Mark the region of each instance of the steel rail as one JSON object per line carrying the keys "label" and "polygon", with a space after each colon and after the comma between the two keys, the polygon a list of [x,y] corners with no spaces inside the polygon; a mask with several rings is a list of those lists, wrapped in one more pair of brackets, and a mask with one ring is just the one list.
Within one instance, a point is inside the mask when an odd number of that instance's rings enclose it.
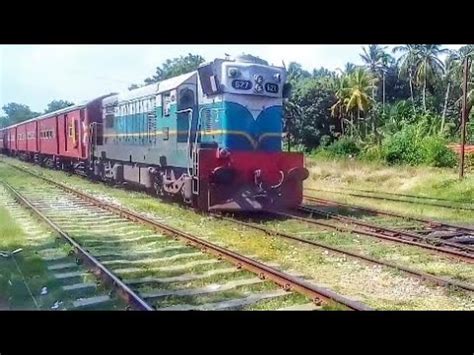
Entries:
{"label": "steel rail", "polygon": [[25,197],[5,181],[1,181],[4,185],[17,201],[32,211],[72,246],[74,251],[78,256],[82,260],[94,270],[94,274],[102,279],[109,284],[111,284],[119,291],[118,294],[130,304],[134,309],[148,311],[154,310],[153,308],[109,270],[99,261],[59,227],[37,208]]}
{"label": "steel rail", "polygon": [[467,246],[457,243],[444,240],[437,238],[426,236],[411,232],[407,231],[394,229],[377,225],[359,220],[355,218],[349,217],[326,211],[320,210],[314,207],[306,206],[301,206],[297,209],[308,213],[315,213],[322,216],[333,219],[354,224],[360,226],[370,229],[374,230],[376,232],[390,233],[393,236],[398,236],[415,239],[422,240],[427,243],[430,243],[447,246],[458,249],[464,251],[470,252],[474,252],[474,247]]}
{"label": "steel rail", "polygon": [[220,219],[258,230],[262,231],[269,235],[276,236],[314,246],[333,251],[337,253],[364,260],[373,263],[385,266],[406,272],[419,278],[431,281],[441,286],[453,286],[470,291],[474,291],[474,286],[460,281],[440,277],[417,270],[390,262],[380,260],[358,253],[349,251],[322,243],[315,241],[306,239],[299,237],[292,233],[281,232],[252,223],[245,222],[218,214],[213,214],[212,216]]}
{"label": "steel rail", "polygon": [[356,209],[361,211],[365,211],[376,214],[380,215],[384,215],[406,219],[423,223],[431,227],[443,227],[474,233],[474,228],[445,223],[440,221],[429,219],[410,216],[382,210],[355,205],[347,204],[331,200],[314,197],[312,196],[304,195],[304,199],[311,202],[322,203],[328,206],[342,207],[352,209]]}
{"label": "steel rail", "polygon": [[443,247],[439,247],[425,243],[418,242],[384,234],[375,232],[365,229],[352,227],[335,225],[327,222],[320,221],[310,218],[305,218],[291,213],[275,211],[274,214],[282,217],[296,219],[312,224],[318,225],[339,231],[371,236],[376,238],[389,240],[395,242],[416,246],[452,256],[454,256],[458,259],[460,259],[469,263],[474,263],[473,255],[459,251]]}
{"label": "steel rail", "polygon": [[349,308],[349,309],[361,311],[374,309],[358,301],[352,300],[333,291],[313,284],[264,264],[260,262],[201,239],[178,229],[135,212],[98,199],[83,192],[74,189],[68,186],[14,165],[7,163],[16,169],[40,179],[95,205],[132,221],[141,223],[148,226],[157,231],[161,231],[170,236],[183,241],[187,244],[198,248],[202,251],[217,256],[218,259],[224,259],[239,267],[256,274],[262,279],[269,279],[283,288],[288,291],[295,291],[309,297],[318,305],[325,301],[333,301]]}

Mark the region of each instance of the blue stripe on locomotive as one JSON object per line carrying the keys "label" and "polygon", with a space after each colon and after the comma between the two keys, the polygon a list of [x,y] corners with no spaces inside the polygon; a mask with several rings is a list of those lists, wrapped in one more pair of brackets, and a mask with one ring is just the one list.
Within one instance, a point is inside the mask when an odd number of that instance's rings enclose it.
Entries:
{"label": "blue stripe on locomotive", "polygon": [[[201,143],[217,143],[220,148],[225,148],[236,151],[281,151],[282,117],[282,105],[277,105],[265,108],[254,119],[250,111],[244,105],[234,102],[223,101],[210,104],[200,105],[198,110],[194,111],[196,116],[208,109],[212,112],[210,118],[212,122],[206,122],[206,115],[202,113],[201,122]],[[120,145],[139,145],[152,147],[159,152],[157,156],[162,154],[166,156],[173,166],[185,167],[187,162],[186,153],[188,124],[184,113],[178,118],[176,114],[177,106],[171,104],[169,116],[163,117],[161,107],[156,107],[156,136],[151,139],[147,137],[148,129],[148,118],[146,113],[140,113],[115,117],[114,129]],[[169,129],[169,138],[165,141],[164,128]]]}
{"label": "blue stripe on locomotive", "polygon": [[204,134],[203,133],[202,142],[217,142],[219,146],[230,150],[251,151],[255,150],[264,151],[281,151],[282,131],[282,106],[278,105],[269,107],[261,111],[255,119],[246,107],[238,103],[226,102],[202,106],[216,111],[211,116],[212,122],[206,131],[206,122],[201,122]]}

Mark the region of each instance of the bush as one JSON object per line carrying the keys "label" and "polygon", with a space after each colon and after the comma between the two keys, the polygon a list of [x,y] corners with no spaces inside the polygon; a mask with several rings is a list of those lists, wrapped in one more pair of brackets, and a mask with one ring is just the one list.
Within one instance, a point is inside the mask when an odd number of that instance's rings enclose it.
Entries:
{"label": "bush", "polygon": [[420,141],[417,136],[415,127],[407,126],[405,128],[386,139],[383,143],[383,158],[390,164],[400,164],[405,163],[411,165],[417,165],[423,163],[423,152],[421,148]]}
{"label": "bush", "polygon": [[455,153],[448,148],[445,140],[438,136],[421,136],[415,126],[406,126],[400,131],[388,138],[384,141],[382,154],[387,163],[392,164],[402,164],[417,165],[424,164],[436,167],[454,167],[457,162]]}
{"label": "bush", "polygon": [[424,159],[424,163],[431,166],[438,167],[452,167],[456,166],[457,162],[456,154],[452,150],[447,147],[447,142],[441,138],[434,136],[423,138],[422,144],[423,146]]}
{"label": "bush", "polygon": [[348,137],[343,137],[341,138],[325,148],[329,152],[336,156],[347,156],[351,155],[354,156],[359,154],[361,150],[358,144],[352,139]]}
{"label": "bush", "polygon": [[383,160],[383,152],[379,145],[370,145],[365,148],[359,156],[360,160],[371,161],[379,161]]}

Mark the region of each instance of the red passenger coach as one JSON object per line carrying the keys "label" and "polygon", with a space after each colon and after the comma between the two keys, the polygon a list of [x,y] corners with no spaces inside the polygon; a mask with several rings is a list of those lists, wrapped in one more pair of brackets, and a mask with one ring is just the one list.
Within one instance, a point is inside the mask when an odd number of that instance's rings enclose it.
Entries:
{"label": "red passenger coach", "polygon": [[5,129],[6,143],[5,150],[12,155],[17,155],[26,160],[33,160],[39,163],[60,168],[74,168],[83,167],[83,163],[90,159],[91,149],[91,128],[93,124],[101,123],[102,117],[102,100],[106,95],[90,101],[45,114],[9,127]]}
{"label": "red passenger coach", "polygon": [[27,139],[26,151],[31,154],[32,153],[39,153],[37,137],[38,136],[37,131],[37,121],[35,120],[36,121],[27,122],[26,125],[26,141]]}
{"label": "red passenger coach", "polygon": [[71,158],[82,159],[87,158],[85,152],[87,144],[84,143],[82,138],[87,127],[83,127],[86,123],[84,117],[86,108],[80,108],[57,116],[58,118],[59,155],[64,157]]}
{"label": "red passenger coach", "polygon": [[17,150],[20,152],[26,152],[27,148],[27,141],[26,136],[27,138],[26,131],[26,124],[20,124],[16,126],[17,134]]}
{"label": "red passenger coach", "polygon": [[9,127],[7,133],[7,149],[14,154],[16,153],[17,149],[17,143],[16,128],[14,125],[13,127]]}
{"label": "red passenger coach", "polygon": [[5,151],[7,147],[6,144],[7,144],[6,133],[7,133],[7,129],[3,128],[5,129],[0,129],[0,153],[6,152]]}
{"label": "red passenger coach", "polygon": [[58,149],[57,118],[55,116],[38,120],[38,129],[39,135],[38,139],[39,147],[39,152],[44,155],[55,156],[59,153]]}

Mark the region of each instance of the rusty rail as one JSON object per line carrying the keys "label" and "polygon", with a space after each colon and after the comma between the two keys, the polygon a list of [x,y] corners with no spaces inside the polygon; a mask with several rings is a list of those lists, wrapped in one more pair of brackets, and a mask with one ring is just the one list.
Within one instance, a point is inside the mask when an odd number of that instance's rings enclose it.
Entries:
{"label": "rusty rail", "polygon": [[356,193],[353,192],[324,190],[325,189],[305,188],[309,191],[322,192],[326,193],[343,195],[347,196],[351,196],[359,198],[379,200],[387,201],[391,201],[401,203],[405,203],[425,205],[430,206],[450,209],[454,209],[470,211],[474,211],[474,208],[460,205],[460,206],[449,205],[441,203],[437,203],[436,201],[431,202],[425,201],[415,201],[416,197],[412,197],[412,199],[405,198],[407,199],[376,195],[372,195]]}
{"label": "rusty rail", "polygon": [[9,184],[5,181],[1,181],[4,185],[17,201],[32,211],[72,246],[74,251],[78,257],[94,270],[94,274],[105,281],[105,282],[114,286],[118,291],[119,296],[121,297],[135,309],[139,310],[150,311],[154,309],[140,297],[116,276],[72,238],[31,203],[28,199],[23,196]]}
{"label": "rusty rail", "polygon": [[[457,257],[457,258],[470,263],[474,263],[473,255],[463,252],[443,247],[439,247],[426,243],[419,242],[385,234],[371,231],[366,229],[346,226],[341,226],[309,218],[305,218],[292,213],[282,212],[274,212],[275,214],[283,217],[297,219],[308,223],[322,226],[339,231],[353,233],[361,234],[405,244],[412,245]],[[376,226],[378,230],[383,230],[383,227]]]}
{"label": "rusty rail", "polygon": [[240,268],[245,269],[256,274],[262,279],[269,279],[283,288],[288,291],[295,291],[304,295],[312,299],[318,305],[325,301],[333,301],[354,310],[362,311],[374,309],[362,303],[338,294],[333,291],[313,284],[294,276],[288,274],[257,261],[199,238],[173,227],[149,218],[140,214],[98,199],[68,186],[14,165],[6,163],[18,170],[40,179],[95,205],[132,221],[141,223],[148,226],[157,231],[161,231],[170,236],[183,241],[187,244],[198,248],[202,251],[217,256],[218,259],[225,259]]}
{"label": "rusty rail", "polygon": [[304,199],[311,202],[321,203],[325,205],[338,207],[338,206],[346,208],[369,212],[374,214],[383,215],[405,219],[420,222],[425,224],[429,226],[438,227],[444,227],[451,228],[468,232],[474,233],[474,228],[471,228],[447,223],[430,219],[415,217],[377,209],[365,207],[357,205],[348,204],[336,201],[314,197],[312,196],[304,195]]}
{"label": "rusty rail", "polygon": [[[255,224],[242,221],[219,214],[212,214],[213,217],[234,223],[261,231],[269,235],[276,236],[329,250],[337,253],[364,260],[376,264],[385,266],[399,270],[415,276],[421,279],[425,279],[433,282],[441,286],[453,286],[470,291],[474,291],[474,286],[472,285],[455,280],[448,279],[436,276],[414,269],[389,262],[380,260],[361,254],[349,251],[322,243],[302,238],[292,234],[278,231]],[[271,214],[272,212],[267,212]]]}

